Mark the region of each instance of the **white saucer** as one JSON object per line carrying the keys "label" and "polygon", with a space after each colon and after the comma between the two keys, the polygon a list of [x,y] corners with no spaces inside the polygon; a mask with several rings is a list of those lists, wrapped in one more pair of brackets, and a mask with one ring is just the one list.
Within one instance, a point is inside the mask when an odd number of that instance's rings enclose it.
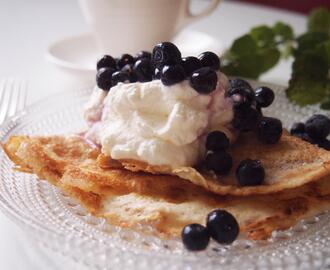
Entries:
{"label": "white saucer", "polygon": [[[46,55],[46,59],[57,67],[75,74],[79,73],[84,74],[95,74],[96,60],[101,57],[102,53],[98,48],[91,33],[87,33],[79,35],[65,38],[55,42],[49,46]],[[224,50],[223,44],[213,37],[201,32],[188,30],[184,30],[173,39],[173,42],[178,46],[181,51],[183,56],[193,55],[197,55],[205,51],[212,51],[220,55]]]}

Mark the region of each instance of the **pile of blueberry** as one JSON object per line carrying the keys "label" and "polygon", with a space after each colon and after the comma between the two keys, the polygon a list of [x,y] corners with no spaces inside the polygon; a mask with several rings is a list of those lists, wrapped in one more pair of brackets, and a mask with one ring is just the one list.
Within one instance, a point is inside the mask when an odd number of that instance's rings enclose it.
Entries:
{"label": "pile of blueberry", "polygon": [[190,224],[184,227],[181,234],[182,240],[184,245],[188,250],[197,251],[204,250],[207,246],[211,237],[216,241],[221,244],[231,244],[237,237],[239,233],[239,226],[236,220],[233,215],[224,210],[216,209],[218,210],[214,210],[208,214],[206,222],[206,227],[200,224]]}
{"label": "pile of blueberry", "polygon": [[124,54],[119,58],[114,58],[109,55],[104,55],[97,63],[97,70],[96,81],[99,88],[105,91],[108,91],[119,82],[125,83],[134,82],[147,82],[156,79],[160,79],[164,85],[169,86],[180,82],[188,78],[191,87],[200,93],[207,94],[213,91],[216,87],[218,81],[216,71],[220,69],[220,61],[218,56],[211,52],[204,52],[198,58],[191,56],[182,58],[181,53],[177,47],[172,42],[163,42],[156,45],[151,53],[143,50],[134,57],[128,54]]}
{"label": "pile of blueberry", "polygon": [[[260,87],[254,90],[249,83],[241,79],[230,80],[230,87],[225,95],[233,100],[234,112],[233,127],[242,132],[254,131],[260,142],[267,144],[274,144],[278,142],[282,134],[283,129],[281,121],[275,118],[262,116],[262,109],[271,105],[274,99],[274,93],[269,87]],[[206,149],[207,151],[204,162],[204,166],[208,171],[212,171],[217,175],[225,175],[229,173],[232,168],[232,158],[226,151],[229,146],[229,140],[223,132],[219,131],[214,131],[208,134],[206,142]],[[265,176],[264,168],[259,160],[246,159],[240,162],[236,170],[236,175],[238,183],[242,186],[248,186],[259,185],[263,183]]]}
{"label": "pile of blueberry", "polygon": [[97,63],[97,68],[96,81],[99,88],[105,91],[109,91],[111,87],[115,86],[116,84],[120,82],[124,83],[142,81],[140,82],[152,81],[151,54],[148,52],[143,51],[137,54],[135,58],[129,54],[123,54],[120,58],[116,58],[116,59],[109,55],[104,55]]}
{"label": "pile of blueberry", "polygon": [[330,151],[330,142],[327,138],[330,133],[330,119],[324,115],[316,114],[311,117],[304,123],[300,122],[294,124],[289,132],[293,135],[313,144],[315,144],[322,148],[326,149],[326,150]]}

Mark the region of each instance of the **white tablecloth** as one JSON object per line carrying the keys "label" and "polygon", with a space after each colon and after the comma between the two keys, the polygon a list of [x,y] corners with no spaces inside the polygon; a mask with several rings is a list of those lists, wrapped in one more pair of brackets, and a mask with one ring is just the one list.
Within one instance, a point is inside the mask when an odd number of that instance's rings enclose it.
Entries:
{"label": "white tablecloth", "polygon": [[[17,77],[27,79],[30,83],[30,88],[28,96],[28,104],[58,91],[69,90],[71,86],[64,80],[55,76],[54,69],[44,58],[44,53],[50,43],[64,37],[86,32],[89,30],[80,12],[77,1],[71,0],[27,0],[0,0],[0,32],[2,37],[0,41],[0,78],[7,77]],[[302,15],[288,12],[235,2],[223,1],[216,11],[209,17],[193,24],[188,28],[205,32],[215,36],[229,46],[234,38],[247,32],[251,27],[262,23],[271,25],[279,20],[290,23],[298,34],[305,30],[306,19]],[[13,270],[22,269],[74,269],[73,265],[64,267],[54,263],[54,255],[46,258],[40,253],[33,252],[31,247],[32,243],[27,242],[24,235],[18,227],[0,213],[0,269],[9,269]],[[286,84],[290,74],[290,63],[281,63],[278,67],[261,78],[263,80],[282,84]],[[198,7],[201,2],[197,2],[193,4]]]}

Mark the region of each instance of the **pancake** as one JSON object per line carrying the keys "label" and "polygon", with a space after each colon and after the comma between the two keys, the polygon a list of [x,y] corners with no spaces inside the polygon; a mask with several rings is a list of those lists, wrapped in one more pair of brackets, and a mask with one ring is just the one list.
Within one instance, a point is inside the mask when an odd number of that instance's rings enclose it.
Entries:
{"label": "pancake", "polygon": [[[45,179],[76,199],[83,206],[94,215],[106,218],[110,224],[132,228],[136,228],[138,224],[151,225],[160,237],[168,237],[179,236],[183,226],[190,223],[200,223],[205,224],[206,215],[212,210],[220,208],[231,212],[239,222],[241,232],[251,239],[266,239],[271,236],[273,231],[287,229],[301,220],[330,209],[330,180],[326,177],[321,178],[321,174],[306,183],[300,182],[300,186],[293,187],[271,194],[238,196],[228,195],[218,195],[177,176],[154,174],[143,172],[133,172],[119,167],[115,168],[100,168],[98,158],[100,154],[99,150],[93,147],[77,136],[64,137],[60,136],[38,137],[16,136],[11,138],[3,146],[7,154],[16,165],[16,169],[35,174],[41,179]],[[299,155],[313,168],[319,168],[323,166],[325,153],[317,148],[290,137],[286,143],[284,138],[278,147],[284,151],[293,151],[292,160],[296,160],[304,168],[298,159]],[[317,152],[321,157],[317,156],[317,161],[313,160]],[[261,145],[258,151],[262,154],[261,148],[266,149]],[[281,158],[290,156],[284,153]],[[233,154],[240,149],[233,149]],[[288,148],[282,148],[283,143]],[[275,148],[271,145],[268,150]]]}
{"label": "pancake", "polygon": [[[119,168],[120,164],[124,168],[134,172],[142,171],[154,174],[167,174],[174,175],[187,180],[212,192],[222,195],[229,195],[243,196],[255,194],[267,194],[282,191],[282,190],[295,188],[310,182],[315,181],[329,174],[330,172],[330,152],[297,138],[285,133],[277,144],[267,145],[263,144],[258,141],[253,133],[247,133],[242,135],[229,151],[233,159],[233,168],[229,175],[217,177],[202,170],[199,171],[191,167],[185,167],[174,169],[164,166],[155,166],[149,165],[140,161],[128,160],[114,160],[102,154],[98,157],[99,165],[103,168]],[[237,167],[240,161],[247,158],[254,159],[258,159],[262,162],[266,175],[264,184],[257,186],[242,187],[237,183],[235,173]]]}
{"label": "pancake", "polygon": [[[252,239],[265,239],[271,236],[272,231],[287,229],[297,223],[300,219],[310,217],[325,210],[330,209],[330,178],[325,178],[313,183],[308,184],[301,187],[272,194],[243,196],[222,196],[207,191],[187,181],[177,181],[172,177],[129,172],[121,169],[105,170],[100,168],[96,165],[89,164],[84,166],[68,168],[61,179],[62,184],[69,189],[73,188],[80,194],[98,196],[98,206],[93,205],[87,205],[97,216],[105,217],[110,223],[124,227],[135,228],[139,224],[152,225],[162,237],[179,236],[183,226],[192,223],[198,223],[205,224],[206,214],[215,209],[225,209],[234,215],[238,221],[242,232]],[[86,201],[78,198],[81,203],[86,206]]]}

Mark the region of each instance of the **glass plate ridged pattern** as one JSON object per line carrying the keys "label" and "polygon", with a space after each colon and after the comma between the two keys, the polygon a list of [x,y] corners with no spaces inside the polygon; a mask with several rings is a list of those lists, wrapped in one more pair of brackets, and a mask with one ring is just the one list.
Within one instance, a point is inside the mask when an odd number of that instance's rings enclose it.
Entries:
{"label": "glass plate ridged pattern", "polygon": [[[124,229],[107,224],[104,219],[94,217],[89,214],[73,200],[43,180],[38,180],[35,176],[18,172],[12,170],[12,164],[1,149],[0,154],[1,158],[0,207],[5,214],[24,229],[28,234],[44,246],[91,269],[221,269],[298,269],[321,269],[330,263],[330,214],[323,213],[309,220],[304,220],[289,230],[282,232],[274,232],[272,237],[266,241],[251,241],[241,238],[232,245],[224,246],[212,242],[206,251],[196,253],[185,251],[180,239],[162,240],[152,235],[152,227],[147,235],[137,228],[133,230]],[[2,127],[0,134],[1,143],[5,141],[13,134],[45,135],[50,134],[60,134],[78,131],[84,126],[82,115],[83,111],[83,106],[90,94],[91,89],[84,89],[62,93],[42,101],[28,108],[7,121]],[[273,88],[276,94],[276,99],[274,103],[265,113],[281,119],[286,127],[290,127],[293,122],[304,120],[312,114],[321,112],[317,106],[301,108],[288,102],[285,96],[284,88],[276,85],[262,84]],[[255,87],[257,82],[252,82]]]}

